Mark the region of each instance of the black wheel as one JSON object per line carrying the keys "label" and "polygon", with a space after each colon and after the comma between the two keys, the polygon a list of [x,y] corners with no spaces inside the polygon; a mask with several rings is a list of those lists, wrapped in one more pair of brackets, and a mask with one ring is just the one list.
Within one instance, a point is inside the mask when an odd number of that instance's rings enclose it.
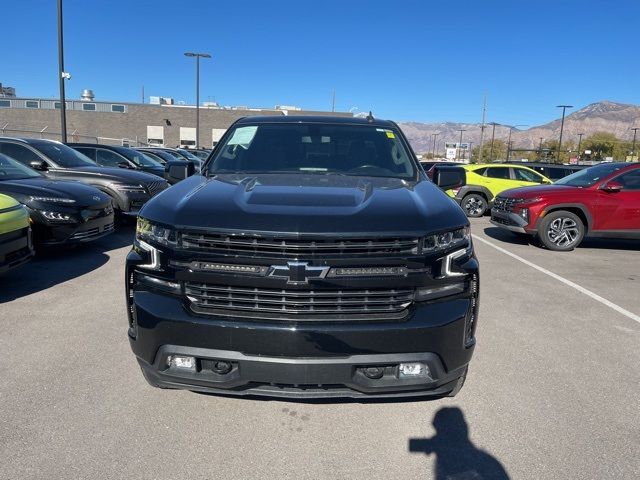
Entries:
{"label": "black wheel", "polygon": [[554,251],[570,251],[579,245],[584,237],[585,231],[585,226],[579,217],[572,212],[564,211],[555,211],[544,217],[538,228],[538,237],[541,243],[547,248]]}
{"label": "black wheel", "polygon": [[461,205],[465,212],[468,217],[476,218],[483,216],[487,209],[487,201],[483,195],[473,193],[465,196],[462,200]]}

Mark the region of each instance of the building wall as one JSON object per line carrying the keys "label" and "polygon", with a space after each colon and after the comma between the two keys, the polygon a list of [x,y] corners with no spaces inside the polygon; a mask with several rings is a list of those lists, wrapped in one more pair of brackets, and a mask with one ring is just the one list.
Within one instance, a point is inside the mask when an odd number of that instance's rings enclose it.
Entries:
{"label": "building wall", "polygon": [[[67,133],[69,141],[98,141],[102,143],[119,143],[124,138],[144,144],[147,139],[147,126],[162,126],[164,134],[164,145],[173,147],[180,144],[180,127],[195,127],[196,119],[196,107],[170,106],[125,103],[126,113],[119,113],[107,111],[89,111],[67,110]],[[0,108],[0,135],[9,136],[41,137],[45,138],[60,139],[60,113],[59,109],[11,108]],[[236,120],[242,117],[260,115],[283,115],[283,111],[273,110],[233,110],[200,108],[200,145],[204,147],[212,147],[212,129],[226,129]],[[288,111],[288,115],[328,115],[351,116],[350,112],[336,112]],[[124,104],[121,102],[108,102],[116,104]],[[167,127],[166,120],[172,125]]]}

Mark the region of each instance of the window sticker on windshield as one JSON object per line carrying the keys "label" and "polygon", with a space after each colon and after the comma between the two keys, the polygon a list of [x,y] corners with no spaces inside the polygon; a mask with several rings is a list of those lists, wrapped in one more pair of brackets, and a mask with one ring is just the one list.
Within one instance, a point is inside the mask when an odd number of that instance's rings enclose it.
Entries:
{"label": "window sticker on windshield", "polygon": [[376,128],[376,131],[380,132],[384,132],[389,139],[394,139],[395,137],[394,133],[390,130],[380,128]]}
{"label": "window sticker on windshield", "polygon": [[231,139],[229,140],[228,145],[237,145],[237,144],[246,146],[251,143],[257,131],[258,127],[256,126],[248,126],[244,127],[240,127],[235,130],[233,135]]}
{"label": "window sticker on windshield", "polygon": [[394,139],[395,137],[394,133],[390,131],[386,131],[386,136],[391,139]]}

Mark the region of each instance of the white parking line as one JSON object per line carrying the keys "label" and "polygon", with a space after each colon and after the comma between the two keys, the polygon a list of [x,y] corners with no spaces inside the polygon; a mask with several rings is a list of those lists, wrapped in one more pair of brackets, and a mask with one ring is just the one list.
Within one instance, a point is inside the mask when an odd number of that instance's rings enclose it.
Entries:
{"label": "white parking line", "polygon": [[493,243],[474,234],[473,233],[473,238],[517,260],[573,288],[599,302],[635,321],[640,323],[640,316],[633,313],[581,286],[561,276],[546,269],[523,258]]}

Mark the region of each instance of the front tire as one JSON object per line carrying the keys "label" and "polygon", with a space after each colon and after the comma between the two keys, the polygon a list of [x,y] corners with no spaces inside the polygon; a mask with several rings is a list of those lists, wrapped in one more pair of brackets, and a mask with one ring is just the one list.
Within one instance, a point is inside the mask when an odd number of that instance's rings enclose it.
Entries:
{"label": "front tire", "polygon": [[580,218],[572,212],[566,211],[555,211],[544,217],[538,228],[538,238],[543,245],[550,250],[555,251],[570,251],[579,245],[584,237],[585,231],[585,226]]}
{"label": "front tire", "polygon": [[485,197],[479,194],[472,193],[465,196],[460,204],[468,217],[475,218],[482,217],[485,213],[487,209],[487,201]]}

